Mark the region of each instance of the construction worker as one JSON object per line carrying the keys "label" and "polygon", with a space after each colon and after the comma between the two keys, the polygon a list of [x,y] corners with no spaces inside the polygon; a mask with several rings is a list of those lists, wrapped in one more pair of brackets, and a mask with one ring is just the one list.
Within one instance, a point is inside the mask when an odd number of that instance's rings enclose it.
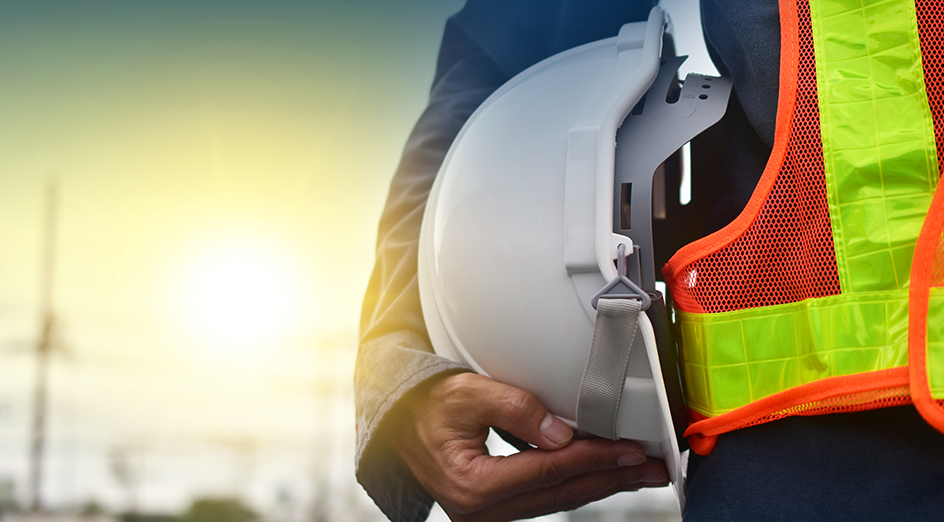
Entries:
{"label": "construction worker", "polygon": [[[921,396],[901,346],[902,310],[892,296],[908,295],[911,257],[930,260],[924,295],[911,302],[930,307],[922,321],[933,343],[940,334],[937,298],[926,286],[941,286],[940,229],[924,223],[939,174],[935,144],[940,84],[942,17],[937,1],[887,2],[704,0],[702,10],[707,47],[721,73],[734,79],[735,93],[725,117],[726,146],[704,229],[707,239],[680,252],[665,269],[679,317],[683,379],[693,423],[686,434],[694,451],[689,463],[686,520],[939,519],[944,498],[944,440],[933,427],[934,391]],[[508,520],[573,508],[620,491],[667,484],[665,469],[629,441],[573,440],[571,430],[526,392],[506,386],[434,355],[425,332],[416,281],[416,246],[426,194],[450,144],[469,114],[496,88],[529,65],[568,47],[614,35],[623,23],[644,19],[651,2],[471,0],[447,23],[429,104],[408,142],[381,221],[377,264],[366,296],[355,381],[358,412],[358,480],[391,520],[424,520],[434,499],[456,520]],[[483,439],[492,425],[538,448],[504,459],[487,457]],[[887,208],[886,256],[862,248],[872,241],[875,208]],[[807,312],[844,293],[880,312],[836,308],[828,315]],[[866,209],[855,201],[874,199],[872,171],[902,193],[886,193],[878,205]],[[897,171],[927,173],[925,193],[911,200],[914,176],[893,186]],[[857,119],[866,106],[885,109]],[[770,319],[785,309],[789,324]],[[732,341],[744,357],[730,360]],[[901,105],[874,94],[883,89]],[[915,157],[934,158],[914,169]],[[731,333],[748,331],[759,324],[757,335]],[[849,170],[864,175],[835,178]],[[802,317],[816,326],[796,326]],[[846,185],[825,187],[836,178]]]}

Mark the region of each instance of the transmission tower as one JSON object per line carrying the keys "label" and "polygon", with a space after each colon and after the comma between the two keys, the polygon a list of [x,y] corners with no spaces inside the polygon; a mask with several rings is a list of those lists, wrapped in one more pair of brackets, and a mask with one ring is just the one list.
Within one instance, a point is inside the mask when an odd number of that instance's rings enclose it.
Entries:
{"label": "transmission tower", "polygon": [[46,191],[40,305],[40,330],[35,352],[36,359],[30,443],[30,466],[29,470],[30,508],[31,512],[39,512],[43,510],[42,490],[48,402],[48,384],[49,362],[51,354],[58,346],[57,323],[53,305],[53,287],[57,218],[58,192],[56,184],[50,182]]}

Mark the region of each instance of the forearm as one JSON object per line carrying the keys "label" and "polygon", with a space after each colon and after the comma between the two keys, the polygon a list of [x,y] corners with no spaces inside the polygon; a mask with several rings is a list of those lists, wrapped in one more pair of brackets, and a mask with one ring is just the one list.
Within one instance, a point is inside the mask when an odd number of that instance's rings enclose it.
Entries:
{"label": "forearm", "polygon": [[379,228],[377,259],[364,301],[361,323],[361,336],[354,379],[357,420],[357,479],[391,520],[424,520],[433,501],[416,482],[392,447],[388,433],[398,427],[393,411],[408,393],[430,378],[468,370],[463,366],[435,355],[428,338],[420,304],[417,274],[417,258],[419,234],[427,197],[439,168],[453,140],[468,117],[505,79],[482,53],[455,26],[447,26],[438,69],[429,104],[412,132],[392,183]]}

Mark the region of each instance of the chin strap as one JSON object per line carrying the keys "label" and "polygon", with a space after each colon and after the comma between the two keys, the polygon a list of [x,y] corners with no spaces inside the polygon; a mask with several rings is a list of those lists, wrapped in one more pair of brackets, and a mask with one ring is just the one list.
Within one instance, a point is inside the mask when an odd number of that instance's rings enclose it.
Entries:
{"label": "chin strap", "polygon": [[637,299],[601,299],[598,303],[593,337],[587,364],[581,381],[577,404],[576,421],[579,428],[595,435],[616,440],[617,415],[626,375],[630,352],[638,326],[638,318],[641,311],[641,301]]}
{"label": "chin strap", "polygon": [[591,303],[596,310],[595,327],[588,360],[580,385],[575,416],[578,428],[595,435],[617,440],[617,416],[626,376],[630,353],[637,330],[639,314],[650,307],[651,297],[628,277],[626,245],[620,244],[617,249],[617,276],[606,285],[592,298]]}

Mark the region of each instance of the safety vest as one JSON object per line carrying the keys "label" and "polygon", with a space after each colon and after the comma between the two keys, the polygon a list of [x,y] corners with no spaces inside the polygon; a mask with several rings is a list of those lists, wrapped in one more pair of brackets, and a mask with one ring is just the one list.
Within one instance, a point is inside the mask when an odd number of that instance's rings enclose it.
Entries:
{"label": "safety vest", "polygon": [[694,452],[710,453],[719,434],[789,416],[857,411],[913,403],[928,423],[944,433],[944,190],[939,182],[944,154],[944,5],[940,0],[781,0],[781,68],[775,143],[765,171],[744,211],[729,226],[681,249],[663,269],[674,300],[679,337],[679,358],[687,404],[693,420],[685,434]]}

